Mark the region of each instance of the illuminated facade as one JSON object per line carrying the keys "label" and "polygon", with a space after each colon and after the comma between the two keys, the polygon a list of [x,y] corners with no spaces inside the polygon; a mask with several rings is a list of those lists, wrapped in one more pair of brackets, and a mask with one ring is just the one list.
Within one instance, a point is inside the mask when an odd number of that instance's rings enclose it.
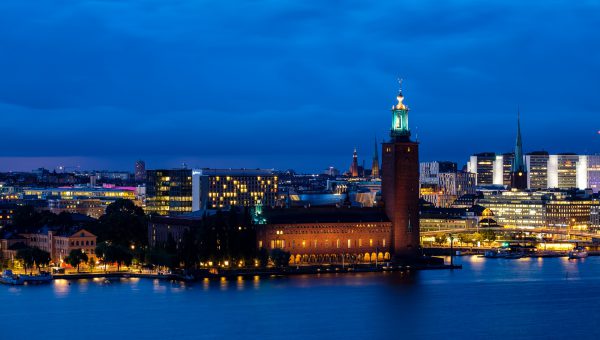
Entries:
{"label": "illuminated facade", "polygon": [[171,169],[169,170],[148,170],[146,182],[146,212],[150,214],[167,215],[178,215],[192,212],[192,169]]}
{"label": "illuminated facade", "polygon": [[545,204],[545,218],[548,227],[561,228],[577,228],[587,230],[590,224],[591,214],[592,208],[598,206],[599,202],[591,199],[567,199],[563,200],[548,200]]}
{"label": "illuminated facade", "polygon": [[420,162],[420,197],[433,204],[437,207],[450,207],[457,198],[466,194],[474,194],[476,191],[476,174],[468,172],[457,171],[456,163],[450,162]]}
{"label": "illuminated facade", "polygon": [[85,253],[90,258],[95,259],[95,252],[97,237],[83,228],[75,232],[65,233],[58,233],[52,230],[44,230],[37,233],[25,234],[21,235],[26,239],[26,245],[32,247],[36,247],[49,253],[54,264],[60,264],[66,256],[68,256],[71,250],[80,250]]}
{"label": "illuminated facade", "polygon": [[577,164],[579,160],[579,156],[575,154],[559,154],[555,155],[550,155],[548,162],[548,188],[558,188],[562,189],[577,188]]}
{"label": "illuminated facade", "polygon": [[192,207],[193,211],[208,209],[227,209],[231,207],[252,207],[258,205],[272,207],[276,205],[278,190],[278,177],[272,170],[256,169],[198,169],[193,171],[193,190]]}
{"label": "illuminated facade", "polygon": [[22,193],[24,198],[49,199],[64,199],[91,198],[105,200],[127,199],[134,200],[136,199],[136,189],[132,187],[67,187],[65,188],[25,188]]}
{"label": "illuminated facade", "polygon": [[392,225],[382,209],[374,208],[320,208],[311,208],[267,209],[263,211],[265,223],[257,228],[257,248],[273,249],[278,248],[291,253],[290,264],[311,263],[373,262],[378,261],[390,260],[390,238]]}
{"label": "illuminated facade", "polygon": [[525,156],[525,164],[527,176],[527,188],[530,189],[537,190],[544,189],[548,187],[548,164],[549,156],[548,152],[543,151],[539,151],[530,153]]}
{"label": "illuminated facade", "polygon": [[521,191],[507,191],[488,195],[476,203],[491,210],[495,217],[498,224],[504,226],[514,227],[528,229],[544,227],[545,223],[544,214],[544,204],[541,193],[536,193]]}
{"label": "illuminated facade", "polygon": [[487,185],[494,185],[494,165],[496,161],[496,153],[484,152],[486,153],[481,153],[470,156],[470,160],[467,164],[467,171],[473,173],[477,174],[476,185],[480,186]]}
{"label": "illuminated facade", "polygon": [[503,153],[505,154],[495,156],[495,160],[493,164],[493,185],[500,185],[509,186],[511,183],[511,177],[512,169],[514,158],[514,153]]}
{"label": "illuminated facade", "polygon": [[108,205],[114,201],[84,198],[79,198],[77,199],[48,199],[48,210],[55,214],[59,214],[62,212],[74,213],[86,215],[98,219],[104,214]]}

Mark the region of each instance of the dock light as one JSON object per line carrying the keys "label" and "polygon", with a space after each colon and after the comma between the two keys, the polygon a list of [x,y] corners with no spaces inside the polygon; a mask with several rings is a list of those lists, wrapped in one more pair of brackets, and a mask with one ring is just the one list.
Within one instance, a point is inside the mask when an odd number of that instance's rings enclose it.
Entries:
{"label": "dock light", "polygon": [[224,261],[224,266],[229,266],[229,261]]}

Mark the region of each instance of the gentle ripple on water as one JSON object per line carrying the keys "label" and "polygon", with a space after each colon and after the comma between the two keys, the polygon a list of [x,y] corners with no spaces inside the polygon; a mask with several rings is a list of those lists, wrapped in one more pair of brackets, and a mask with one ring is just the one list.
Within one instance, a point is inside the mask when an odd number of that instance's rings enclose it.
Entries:
{"label": "gentle ripple on water", "polygon": [[18,339],[38,337],[67,339],[148,338],[378,338],[564,338],[568,337],[597,338],[600,334],[595,322],[600,316],[600,256],[577,261],[560,258],[506,260],[464,256],[455,260],[464,265],[464,269],[423,271],[411,274],[383,273],[328,274],[279,278],[237,278],[201,281],[193,284],[141,279],[112,279],[109,284],[102,279],[72,281],[58,280],[46,286],[0,287],[0,339]]}

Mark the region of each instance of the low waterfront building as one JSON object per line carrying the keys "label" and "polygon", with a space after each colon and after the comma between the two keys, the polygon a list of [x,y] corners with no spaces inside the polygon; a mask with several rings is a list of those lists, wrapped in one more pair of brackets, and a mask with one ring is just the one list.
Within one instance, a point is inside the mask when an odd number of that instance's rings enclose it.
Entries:
{"label": "low waterfront building", "polygon": [[390,259],[391,224],[383,209],[375,208],[342,208],[316,207],[310,208],[264,209],[263,213],[265,224],[257,226],[257,247],[271,249],[278,248],[291,253],[290,264],[305,263],[369,262],[373,262],[377,259],[381,261]]}
{"label": "low waterfront building", "polygon": [[95,259],[95,252],[97,237],[85,229],[76,228],[70,231],[62,231],[58,228],[45,227],[36,232],[17,235],[13,235],[0,241],[2,247],[3,259],[8,259],[13,260],[17,250],[12,249],[16,243],[24,243],[25,246],[36,247],[49,253],[52,261],[55,265],[59,265],[63,263],[63,259],[74,249],[83,251],[90,258]]}
{"label": "low waterfront building", "polygon": [[504,226],[522,228],[527,229],[540,228],[545,226],[543,194],[524,191],[503,191],[486,195],[481,199],[477,200],[477,204],[485,207],[491,210],[496,218],[498,224]]}
{"label": "low waterfront building", "polygon": [[182,242],[184,233],[189,230],[198,227],[200,224],[200,217],[192,217],[178,216],[174,217],[160,216],[150,216],[148,223],[148,239],[150,247],[163,246],[172,238],[178,246]]}

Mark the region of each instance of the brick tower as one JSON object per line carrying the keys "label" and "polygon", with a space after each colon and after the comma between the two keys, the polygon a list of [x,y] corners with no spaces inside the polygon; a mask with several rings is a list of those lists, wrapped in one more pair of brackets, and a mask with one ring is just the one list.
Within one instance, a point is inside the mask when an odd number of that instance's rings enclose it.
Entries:
{"label": "brick tower", "polygon": [[395,260],[400,261],[414,259],[420,255],[419,198],[419,168],[418,143],[411,140],[408,125],[408,107],[403,104],[404,97],[401,89],[397,97],[398,103],[392,107],[392,126],[389,141],[382,144],[382,195],[386,213],[392,224],[392,238],[391,247]]}

